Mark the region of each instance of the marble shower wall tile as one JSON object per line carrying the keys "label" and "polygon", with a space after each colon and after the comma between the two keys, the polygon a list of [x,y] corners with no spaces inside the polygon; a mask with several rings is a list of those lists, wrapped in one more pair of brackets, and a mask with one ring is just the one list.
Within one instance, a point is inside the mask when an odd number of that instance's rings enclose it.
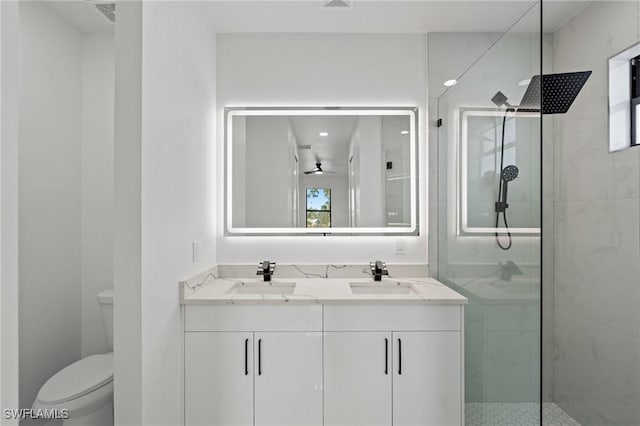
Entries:
{"label": "marble shower wall tile", "polygon": [[635,1],[599,1],[591,3],[554,33],[554,72],[593,70],[592,75],[568,113],[554,118],[555,163],[554,244],[554,333],[553,394],[555,402],[583,425],[640,425],[640,419],[640,281],[640,149],[634,148],[615,153],[608,153],[607,58],[639,41],[639,3]]}
{"label": "marble shower wall tile", "polygon": [[633,148],[609,154],[612,169],[610,194],[612,198],[622,199],[623,198],[636,198],[640,197],[640,148],[636,147]]}
{"label": "marble shower wall tile", "polygon": [[639,203],[637,199],[599,200],[563,203],[556,203],[556,213],[555,300],[556,310],[567,310],[632,336],[639,336],[640,298],[640,286],[638,282],[640,275],[640,219]]}
{"label": "marble shower wall tile", "polygon": [[640,399],[638,367],[640,363],[639,340],[567,310],[558,310],[556,314],[556,323],[555,402],[575,419],[584,426],[621,425],[638,425],[639,414],[638,401]]}
{"label": "marble shower wall tile", "polygon": [[608,155],[608,103],[607,58],[638,41],[637,3],[632,1],[613,1],[608,2],[594,2],[554,33],[554,72],[565,72],[579,70],[593,70],[591,76],[568,113],[558,117],[555,124],[556,162],[556,200],[569,201],[636,196],[640,193],[637,165],[633,167],[634,159],[638,159],[638,153],[629,151],[623,155]]}

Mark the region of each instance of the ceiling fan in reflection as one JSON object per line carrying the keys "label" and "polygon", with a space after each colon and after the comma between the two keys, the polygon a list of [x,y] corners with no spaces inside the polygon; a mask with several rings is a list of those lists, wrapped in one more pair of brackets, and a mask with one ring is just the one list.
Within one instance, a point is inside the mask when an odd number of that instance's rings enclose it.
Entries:
{"label": "ceiling fan in reflection", "polygon": [[321,175],[324,173],[335,173],[337,172],[329,171],[325,171],[322,169],[321,162],[319,161],[315,163],[315,167],[316,166],[314,170],[306,171],[305,170],[304,174],[312,174]]}

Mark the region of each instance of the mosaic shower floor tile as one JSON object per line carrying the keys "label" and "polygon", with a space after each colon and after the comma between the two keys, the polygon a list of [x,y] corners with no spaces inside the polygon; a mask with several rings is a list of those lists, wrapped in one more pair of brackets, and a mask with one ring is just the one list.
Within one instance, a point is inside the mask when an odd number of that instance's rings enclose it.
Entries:
{"label": "mosaic shower floor tile", "polygon": [[[540,420],[539,404],[533,403],[473,403],[466,403],[465,412],[465,422],[467,426],[539,426]],[[567,413],[554,403],[543,403],[543,412],[544,426],[582,426],[576,421],[567,414]]]}

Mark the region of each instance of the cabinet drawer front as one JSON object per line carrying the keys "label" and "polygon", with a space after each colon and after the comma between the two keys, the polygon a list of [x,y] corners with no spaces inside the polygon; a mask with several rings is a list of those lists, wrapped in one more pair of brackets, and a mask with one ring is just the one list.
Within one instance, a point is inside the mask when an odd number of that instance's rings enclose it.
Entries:
{"label": "cabinet drawer front", "polygon": [[390,306],[372,305],[331,306],[327,305],[324,309],[324,331],[431,331],[456,331],[461,330],[461,305],[432,305],[422,306],[394,305]]}
{"label": "cabinet drawer front", "polygon": [[185,306],[185,331],[315,331],[322,331],[322,305],[294,305],[284,306],[262,305],[195,305],[193,306]]}

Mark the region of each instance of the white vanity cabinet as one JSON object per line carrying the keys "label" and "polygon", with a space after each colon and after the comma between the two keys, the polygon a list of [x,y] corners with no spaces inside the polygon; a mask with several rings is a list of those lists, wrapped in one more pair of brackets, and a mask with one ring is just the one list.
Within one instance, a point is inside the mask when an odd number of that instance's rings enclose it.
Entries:
{"label": "white vanity cabinet", "polygon": [[325,426],[361,425],[428,426],[461,425],[463,405],[462,366],[462,307],[458,305],[397,305],[385,306],[371,305],[343,306],[325,306],[324,317],[325,339],[324,344]]}
{"label": "white vanity cabinet", "polygon": [[271,426],[460,426],[463,422],[462,304],[302,304],[296,305],[256,304],[252,305],[185,305],[185,424],[220,426],[244,425]]}
{"label": "white vanity cabinet", "polygon": [[185,425],[232,426],[277,426],[322,425],[322,306],[247,306],[186,306],[185,313]]}

